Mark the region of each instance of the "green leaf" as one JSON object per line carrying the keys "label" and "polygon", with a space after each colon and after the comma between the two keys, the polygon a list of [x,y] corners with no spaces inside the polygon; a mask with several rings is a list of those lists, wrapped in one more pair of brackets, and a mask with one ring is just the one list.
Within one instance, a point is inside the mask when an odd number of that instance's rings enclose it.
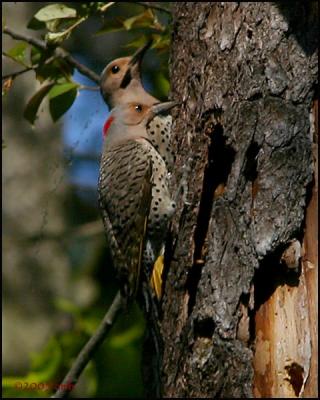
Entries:
{"label": "green leaf", "polygon": [[41,353],[32,355],[31,372],[26,375],[22,377],[17,376],[3,377],[2,384],[3,388],[14,388],[18,382],[28,382],[29,384],[36,383],[46,383],[52,381],[57,372],[62,361],[62,353],[60,345],[55,338],[51,338]]}
{"label": "green leaf", "polygon": [[114,348],[121,348],[129,345],[133,342],[139,339],[143,336],[143,329],[140,325],[136,325],[122,333],[112,336],[109,341],[109,345]]}
{"label": "green leaf", "polygon": [[80,315],[80,311],[79,307],[67,299],[61,298],[57,298],[55,301],[55,305],[57,309],[66,313],[68,313],[72,315]]}
{"label": "green leaf", "polygon": [[36,79],[43,83],[46,80],[51,80],[56,81],[61,78],[69,79],[72,75],[73,71],[73,67],[64,60],[62,59],[56,59],[51,62],[47,64],[42,63],[36,70]]}
{"label": "green leaf", "polygon": [[79,86],[75,83],[71,82],[66,82],[68,83],[63,83],[54,85],[51,89],[48,95],[48,96],[50,100],[67,92],[78,87]]}
{"label": "green leaf", "polygon": [[[49,31],[51,31],[46,34],[46,41],[56,44],[60,44],[63,41],[69,37],[73,29],[74,29],[80,24],[88,18],[86,17],[82,17],[76,20],[73,19],[55,20],[47,22],[47,27]],[[58,22],[55,25],[54,22]]]}
{"label": "green leaf", "polygon": [[119,18],[117,19],[110,19],[104,23],[104,25],[95,33],[98,35],[110,32],[120,31],[124,29],[128,31],[135,29],[142,28],[149,28],[158,30],[162,31],[165,29],[159,22],[156,17],[153,13],[151,9],[147,9],[147,10],[140,14],[136,15],[124,20]]}
{"label": "green leaf", "polygon": [[128,43],[123,47],[127,48],[139,48],[146,44],[147,40],[146,36],[143,35],[136,39]]}
{"label": "green leaf", "polygon": [[52,337],[48,342],[43,350],[39,353],[32,353],[31,366],[32,372],[28,375],[36,375],[37,377],[36,382],[48,380],[53,377],[56,373],[62,358],[61,347],[59,343],[55,337]]}
{"label": "green leaf", "polygon": [[161,96],[159,97],[168,97],[169,92],[170,88],[170,84],[169,81],[162,72],[159,72],[157,75],[156,83],[161,93]]}
{"label": "green leaf", "polygon": [[43,21],[44,22],[56,19],[71,18],[75,18],[77,15],[76,9],[68,7],[63,4],[59,3],[61,4],[52,4],[40,9],[33,17],[39,21]]}
{"label": "green leaf", "polygon": [[8,56],[20,64],[27,67],[29,66],[28,63],[27,56],[28,58],[28,51],[29,45],[25,42],[19,42],[18,44],[9,50],[6,54]]}
{"label": "green leaf", "polygon": [[166,50],[169,48],[170,44],[170,38],[169,34],[156,34],[152,35],[153,40],[153,44],[152,48],[154,48],[160,50]]}
{"label": "green leaf", "polygon": [[42,101],[44,98],[48,93],[54,84],[50,83],[40,88],[40,90],[33,95],[28,102],[23,114],[25,119],[27,119],[33,125],[36,119],[38,110]]}
{"label": "green leaf", "polygon": [[[45,24],[48,31],[51,32],[56,32],[58,31],[62,21],[66,21],[62,19],[55,19],[53,20],[47,21]],[[68,19],[67,19],[68,21],[70,20]]]}
{"label": "green leaf", "polygon": [[45,35],[45,40],[53,44],[59,44],[70,36],[71,32],[66,30],[67,31],[59,32],[50,32]]}
{"label": "green leaf", "polygon": [[30,56],[31,64],[34,65],[38,64],[43,57],[44,56],[44,52],[43,50],[38,48],[34,46],[32,46]]}
{"label": "green leaf", "polygon": [[89,336],[90,336],[95,332],[100,321],[96,318],[94,317],[88,317],[84,318],[81,318],[77,321],[81,330]]}
{"label": "green leaf", "polygon": [[53,121],[57,121],[72,105],[76,97],[77,93],[77,84],[71,83],[65,83],[61,84],[55,85],[52,89],[49,94],[50,101],[49,105],[50,113],[52,117]]}
{"label": "green leaf", "polygon": [[154,20],[154,16],[151,10],[147,8],[147,10],[140,14],[134,16],[125,20],[123,24],[126,30],[130,30],[135,27],[135,28],[140,27],[149,27],[153,24]]}

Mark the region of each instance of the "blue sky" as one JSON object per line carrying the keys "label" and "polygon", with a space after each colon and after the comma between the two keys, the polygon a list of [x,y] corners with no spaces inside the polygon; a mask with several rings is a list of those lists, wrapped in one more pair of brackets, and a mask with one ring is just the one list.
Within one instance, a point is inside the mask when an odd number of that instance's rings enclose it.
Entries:
{"label": "blue sky", "polygon": [[[63,121],[63,129],[64,151],[66,159],[71,161],[68,163],[69,169],[69,175],[70,183],[79,187],[78,193],[82,199],[92,199],[92,195],[88,197],[88,190],[95,194],[97,190],[100,157],[102,149],[103,138],[102,131],[104,123],[108,117],[109,111],[108,107],[103,100],[100,91],[80,90],[78,95],[72,106],[64,116]],[[93,86],[97,85],[75,70],[73,78],[78,83],[88,86]],[[76,57],[82,63],[87,64],[87,60],[77,54]],[[150,83],[144,80],[145,87],[150,91]],[[91,156],[86,159],[87,154]]]}
{"label": "blue sky", "polygon": [[[99,169],[99,162],[102,146],[102,128],[104,123],[108,116],[109,111],[101,96],[99,91],[81,90],[72,106],[65,115],[63,121],[63,130],[64,148],[67,159],[70,159],[69,170],[71,183],[81,186],[90,187],[94,189],[97,185]],[[89,79],[82,75],[76,70],[73,77],[76,82],[89,86],[95,86]],[[86,155],[96,156],[96,160],[92,159],[85,160]]]}

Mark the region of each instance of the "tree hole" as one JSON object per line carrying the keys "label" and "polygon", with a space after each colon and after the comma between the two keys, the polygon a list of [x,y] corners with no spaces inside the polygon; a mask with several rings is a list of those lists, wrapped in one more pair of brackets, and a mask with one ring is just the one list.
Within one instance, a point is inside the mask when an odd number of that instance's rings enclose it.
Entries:
{"label": "tree hole", "polygon": [[232,166],[236,152],[231,146],[226,144],[226,139],[223,134],[223,129],[222,125],[218,123],[214,127],[210,136],[210,142],[208,148],[208,161],[204,173],[203,184],[196,227],[194,235],[194,241],[195,245],[193,265],[190,270],[187,281],[187,289],[189,293],[188,311],[190,315],[195,303],[197,288],[201,275],[201,271],[204,264],[204,254],[203,249],[209,225],[215,192],[217,188],[226,185]]}
{"label": "tree hole", "polygon": [[210,318],[206,318],[202,320],[195,320],[194,323],[194,329],[195,337],[202,337],[211,339],[213,335],[215,329],[215,325],[214,321]]}
{"label": "tree hole", "polygon": [[255,273],[253,282],[254,284],[254,297],[255,311],[270,298],[278,286],[282,285],[295,286],[299,286],[299,277],[300,273],[292,269],[288,269],[281,261],[281,257],[288,244],[281,245],[271,253],[264,257]]}
{"label": "tree hole", "polygon": [[303,376],[304,370],[302,366],[294,362],[288,366],[285,367],[286,370],[288,374],[288,378],[285,378],[289,381],[293,388],[296,396],[298,398],[303,384]]}

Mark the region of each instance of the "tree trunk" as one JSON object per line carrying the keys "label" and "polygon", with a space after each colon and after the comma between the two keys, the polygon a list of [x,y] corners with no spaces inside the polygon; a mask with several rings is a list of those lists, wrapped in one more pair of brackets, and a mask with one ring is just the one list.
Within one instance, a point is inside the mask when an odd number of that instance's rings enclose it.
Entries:
{"label": "tree trunk", "polygon": [[180,2],[174,4],[171,67],[172,97],[184,102],[175,116],[174,136],[177,157],[173,188],[182,182],[189,189],[180,200],[172,227],[172,246],[168,250],[162,325],[164,348],[162,371],[163,397],[317,397],[316,297],[317,261],[314,219],[317,215],[316,192],[312,146],[316,140],[312,110],[317,81],[317,2],[270,3]]}

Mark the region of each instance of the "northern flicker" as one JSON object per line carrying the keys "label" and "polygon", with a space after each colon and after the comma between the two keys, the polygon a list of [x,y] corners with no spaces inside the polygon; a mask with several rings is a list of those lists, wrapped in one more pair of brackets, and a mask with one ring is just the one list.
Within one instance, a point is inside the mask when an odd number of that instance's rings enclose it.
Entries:
{"label": "northern flicker", "polygon": [[[168,172],[165,162],[150,140],[150,133],[147,127],[151,120],[175,106],[176,102],[159,103],[151,106],[135,102],[117,105],[111,112],[104,126],[104,147],[100,165],[99,188],[99,205],[101,210],[106,233],[111,250],[120,285],[122,295],[128,302],[136,296],[143,274],[149,280],[154,263],[161,251],[166,234],[168,222],[174,212],[175,204],[170,194],[168,186]],[[167,126],[158,128],[165,131]]]}
{"label": "northern flicker", "polygon": [[[118,58],[109,63],[104,69],[101,75],[101,80],[100,87],[102,96],[109,106],[114,107],[131,102],[140,102],[150,107],[160,102],[158,99],[152,96],[144,89],[141,78],[141,66],[144,55],[151,45],[153,41],[148,41],[144,46],[137,50],[133,56]],[[161,156],[165,163],[168,172],[171,173],[174,162],[174,156],[171,143],[171,136],[172,116],[155,115],[153,119],[147,124],[148,139]],[[164,242],[158,259],[157,259],[153,269],[151,280],[151,284],[159,300],[162,293],[162,276],[164,260]]]}
{"label": "northern flicker", "polygon": [[107,104],[112,108],[121,104],[132,102],[143,102],[143,104],[150,106],[159,102],[160,101],[145,91],[141,81],[141,65],[144,55],[151,45],[153,41],[148,41],[145,45],[136,51],[133,56],[124,57],[118,58],[109,63],[104,69],[101,74],[100,85],[100,90],[103,97]]}
{"label": "northern flicker", "polygon": [[[112,107],[131,102],[140,102],[148,106],[151,106],[161,101],[151,95],[144,89],[141,78],[141,66],[144,55],[153,42],[150,40],[142,47],[135,52],[133,56],[129,57],[124,57],[116,59],[109,63],[104,69],[101,75],[100,87],[101,93],[105,101]],[[171,134],[172,116],[155,116],[155,118],[148,123],[147,130],[150,132],[149,139],[166,163],[168,171],[172,171],[174,160],[174,156],[171,147]]]}

